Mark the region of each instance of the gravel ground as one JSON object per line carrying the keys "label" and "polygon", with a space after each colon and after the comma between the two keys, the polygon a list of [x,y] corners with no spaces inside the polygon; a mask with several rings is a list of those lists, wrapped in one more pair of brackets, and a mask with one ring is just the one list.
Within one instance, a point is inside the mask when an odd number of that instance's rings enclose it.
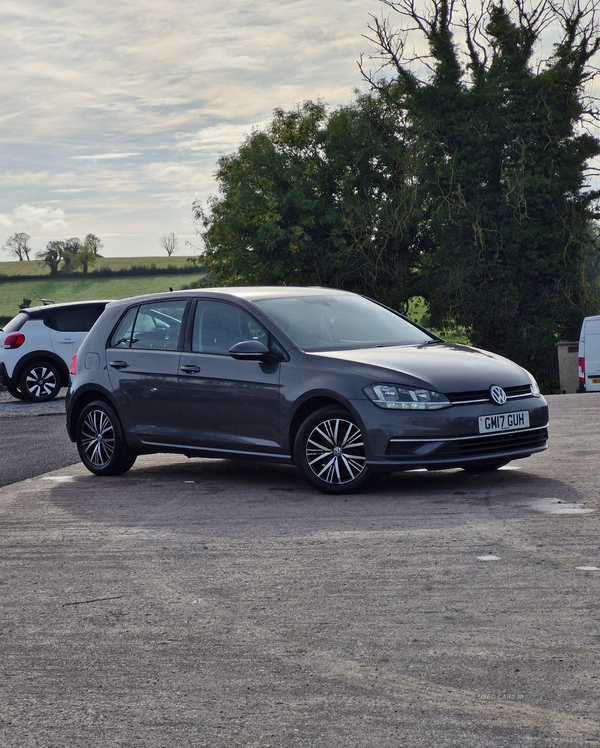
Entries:
{"label": "gravel ground", "polygon": [[35,403],[28,401],[23,401],[12,397],[4,388],[0,388],[0,417],[23,416],[32,416],[52,414],[65,413],[65,404],[66,388],[61,389],[60,393],[55,399],[45,403]]}

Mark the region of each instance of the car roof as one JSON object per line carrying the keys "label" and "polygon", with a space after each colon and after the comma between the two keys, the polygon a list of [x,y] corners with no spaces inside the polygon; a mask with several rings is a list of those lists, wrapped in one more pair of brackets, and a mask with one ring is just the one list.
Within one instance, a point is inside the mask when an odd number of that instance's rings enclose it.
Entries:
{"label": "car roof", "polygon": [[150,302],[157,299],[174,298],[188,298],[192,296],[207,297],[214,296],[218,298],[234,297],[251,301],[262,299],[323,295],[345,295],[352,292],[335,289],[320,287],[278,286],[244,286],[240,287],[218,287],[184,290],[150,294],[126,298],[114,302],[115,306],[124,303],[139,303]]}
{"label": "car roof", "polygon": [[107,304],[114,300],[108,300],[104,299],[102,300],[85,300],[73,302],[61,302],[55,303],[53,302],[33,307],[27,307],[19,311],[26,313],[37,312],[43,310],[51,310],[59,308],[96,304]]}

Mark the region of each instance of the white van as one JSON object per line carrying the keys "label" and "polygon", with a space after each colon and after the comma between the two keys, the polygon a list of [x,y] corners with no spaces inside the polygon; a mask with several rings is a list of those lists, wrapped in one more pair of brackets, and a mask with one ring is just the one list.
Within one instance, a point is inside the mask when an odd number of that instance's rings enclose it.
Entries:
{"label": "white van", "polygon": [[580,392],[589,392],[600,391],[600,316],[592,316],[584,318],[581,329],[578,352],[579,378],[579,388]]}

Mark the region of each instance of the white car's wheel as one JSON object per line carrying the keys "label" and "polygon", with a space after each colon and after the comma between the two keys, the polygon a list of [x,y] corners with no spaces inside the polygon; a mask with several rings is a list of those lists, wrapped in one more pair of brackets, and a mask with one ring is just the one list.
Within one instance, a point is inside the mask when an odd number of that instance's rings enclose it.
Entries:
{"label": "white car's wheel", "polygon": [[25,398],[35,402],[43,402],[48,401],[56,397],[61,388],[61,377],[60,372],[56,365],[48,361],[37,361],[26,365],[19,378],[19,389]]}

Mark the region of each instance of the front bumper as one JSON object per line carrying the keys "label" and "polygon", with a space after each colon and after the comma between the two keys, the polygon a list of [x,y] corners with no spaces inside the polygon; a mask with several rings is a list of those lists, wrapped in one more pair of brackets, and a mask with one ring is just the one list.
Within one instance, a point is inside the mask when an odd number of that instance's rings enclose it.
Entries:
{"label": "front bumper", "polygon": [[[367,465],[374,470],[388,472],[423,468],[436,469],[473,466],[511,461],[545,450],[548,442],[548,407],[544,398],[531,396],[498,406],[484,403],[452,406],[448,408],[431,411],[402,411],[382,410],[367,400],[357,400],[352,403],[364,425],[368,436]],[[527,411],[529,415],[529,428],[479,434],[479,416]]]}

